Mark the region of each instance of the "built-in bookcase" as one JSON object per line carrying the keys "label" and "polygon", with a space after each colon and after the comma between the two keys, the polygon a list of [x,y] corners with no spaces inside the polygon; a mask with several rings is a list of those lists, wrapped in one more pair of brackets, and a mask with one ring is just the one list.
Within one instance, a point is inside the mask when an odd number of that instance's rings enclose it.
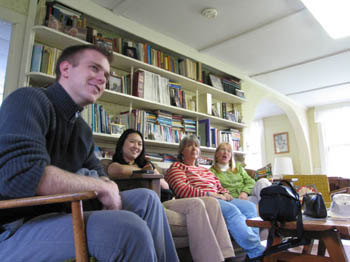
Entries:
{"label": "built-in bookcase", "polygon": [[[241,120],[241,115],[237,119],[224,118],[225,111],[235,110],[240,112],[240,105],[247,101],[244,97],[244,92],[240,90],[240,95],[236,95],[225,91],[221,87],[205,84],[201,76],[196,79],[192,79],[182,74],[163,68],[159,65],[155,65],[114,51],[111,67],[121,71],[128,75],[132,86],[135,71],[139,69],[156,74],[168,79],[169,82],[179,84],[184,92],[193,99],[194,108],[190,109],[169,104],[165,104],[149,100],[126,93],[118,92],[111,90],[106,90],[97,102],[103,106],[108,114],[115,116],[124,111],[142,110],[151,112],[157,110],[169,112],[175,115],[180,115],[184,118],[192,119],[197,123],[195,133],[199,135],[204,132],[200,128],[199,122],[207,121],[210,123],[209,128],[208,139],[211,140],[213,132],[219,132],[222,130],[234,129],[238,134],[246,126]],[[41,24],[34,24],[31,31],[31,51],[34,45],[38,44],[61,50],[69,46],[90,43],[86,41]],[[34,86],[47,86],[55,80],[55,76],[39,70],[32,72],[32,60],[36,58],[30,53],[28,56],[26,79],[27,85]],[[179,143],[175,143],[146,139],[146,147],[155,151],[176,152]],[[94,132],[94,138],[97,145],[114,147],[119,135]],[[216,149],[209,144],[201,147],[202,152],[211,155]],[[174,58],[188,59],[179,54],[163,48],[165,53]],[[195,61],[197,70],[205,70],[207,75],[211,65],[203,65]],[[104,22],[88,16],[88,19],[95,19],[92,24],[103,24]],[[243,148],[237,148],[236,154],[244,154]],[[154,45],[159,52],[163,52],[162,47]],[[138,39],[138,37],[129,34],[131,39]],[[44,8],[37,8],[37,12],[42,12]],[[114,27],[108,23],[108,30]],[[227,74],[222,73],[223,77],[228,78]],[[240,80],[232,76],[235,82]],[[219,75],[216,71],[211,73]],[[115,31],[122,32],[119,28]],[[52,58],[51,64],[56,59]],[[148,41],[144,41],[145,46]],[[210,101],[206,98],[210,97]],[[203,109],[203,104],[206,104]],[[214,110],[215,114],[211,111]]]}

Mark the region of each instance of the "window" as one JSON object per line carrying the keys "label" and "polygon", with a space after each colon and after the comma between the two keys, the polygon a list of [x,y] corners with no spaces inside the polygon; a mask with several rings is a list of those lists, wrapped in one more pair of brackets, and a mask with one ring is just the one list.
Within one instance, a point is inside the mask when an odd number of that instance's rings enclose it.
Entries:
{"label": "window", "polygon": [[316,108],[315,111],[315,122],[319,123],[320,139],[320,147],[322,167],[322,172],[326,173],[329,176],[340,176],[350,178],[350,174],[348,171],[350,166],[349,162],[350,150],[350,123],[348,120],[350,113],[350,103],[344,103],[335,105]]}
{"label": "window", "polygon": [[264,135],[263,120],[256,120],[258,121],[253,121],[250,127],[246,130],[245,135],[245,139],[246,143],[245,147],[247,152],[245,159],[246,167],[250,169],[258,169],[262,167],[263,165],[263,153],[262,149],[263,148],[264,138],[263,140]]}
{"label": "window", "polygon": [[3,20],[0,20],[0,105],[3,99],[5,80],[7,63],[9,50],[12,27],[11,23],[7,22]]}

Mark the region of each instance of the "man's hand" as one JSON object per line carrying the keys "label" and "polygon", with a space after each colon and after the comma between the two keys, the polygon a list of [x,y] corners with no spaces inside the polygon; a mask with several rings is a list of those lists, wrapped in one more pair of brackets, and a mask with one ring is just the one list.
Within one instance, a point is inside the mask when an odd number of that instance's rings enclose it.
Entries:
{"label": "man's hand", "polygon": [[99,190],[97,196],[100,201],[103,205],[104,209],[111,210],[118,210],[122,209],[122,202],[121,197],[119,193],[119,189],[117,185],[114,181],[108,180],[110,181],[103,181],[103,183],[102,190]]}
{"label": "man's hand", "polygon": [[248,194],[245,192],[241,192],[239,196],[239,199],[244,200],[248,200]]}

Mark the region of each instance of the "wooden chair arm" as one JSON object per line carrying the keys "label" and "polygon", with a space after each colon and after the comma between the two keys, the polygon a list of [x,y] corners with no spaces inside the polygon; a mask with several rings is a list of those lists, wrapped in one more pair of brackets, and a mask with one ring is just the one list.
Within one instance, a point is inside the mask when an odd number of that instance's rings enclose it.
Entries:
{"label": "wooden chair arm", "polygon": [[71,202],[76,201],[96,198],[97,194],[96,192],[92,191],[86,191],[88,192],[69,193],[65,193],[52,195],[38,196],[23,198],[7,200],[1,200],[0,203],[0,209],[11,208],[15,208],[28,206],[32,206],[50,204],[66,202]]}
{"label": "wooden chair arm", "polygon": [[333,196],[334,195],[340,193],[345,193],[349,194],[350,192],[350,187],[345,187],[343,188],[331,191],[330,194],[331,199]]}
{"label": "wooden chair arm", "polygon": [[112,179],[116,181],[121,180],[133,180],[144,179],[148,180],[159,179],[164,178],[164,176],[160,174],[144,174],[140,173],[142,174],[136,174],[129,176],[122,176]]}
{"label": "wooden chair arm", "polygon": [[85,191],[87,192],[69,193],[65,193],[52,195],[38,196],[0,201],[0,209],[11,208],[16,208],[21,207],[41,205],[58,203],[67,202],[71,202],[72,212],[72,219],[74,240],[75,252],[77,262],[88,262],[88,251],[86,242],[85,229],[82,206],[82,200],[92,199],[97,197],[97,193],[93,191]]}
{"label": "wooden chair arm", "polygon": [[144,174],[140,173],[142,174],[137,174],[130,176],[123,176],[116,178],[111,179],[116,182],[118,186],[121,191],[126,190],[128,190],[138,188],[147,188],[152,190],[156,192],[160,198],[161,188],[160,183],[160,179],[163,178],[163,175],[148,174]]}

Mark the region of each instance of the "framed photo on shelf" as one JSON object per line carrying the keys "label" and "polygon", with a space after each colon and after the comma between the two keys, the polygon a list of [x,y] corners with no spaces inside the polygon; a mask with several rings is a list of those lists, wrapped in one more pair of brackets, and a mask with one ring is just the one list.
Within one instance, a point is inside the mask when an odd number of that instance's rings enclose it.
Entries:
{"label": "framed photo on shelf", "polygon": [[212,74],[209,74],[210,81],[212,86],[215,88],[223,91],[224,90],[223,87],[222,83],[220,78]]}
{"label": "framed photo on shelf", "polygon": [[122,78],[118,76],[112,76],[111,74],[109,81],[109,89],[113,91],[120,92],[124,91],[123,90],[122,82]]}
{"label": "framed photo on shelf", "polygon": [[274,147],[275,154],[286,153],[290,152],[289,151],[289,145],[288,132],[284,132],[282,133],[278,133],[273,135]]}
{"label": "framed photo on shelf", "polygon": [[138,59],[137,55],[137,51],[135,47],[124,46],[124,54],[129,57],[136,59]]}

